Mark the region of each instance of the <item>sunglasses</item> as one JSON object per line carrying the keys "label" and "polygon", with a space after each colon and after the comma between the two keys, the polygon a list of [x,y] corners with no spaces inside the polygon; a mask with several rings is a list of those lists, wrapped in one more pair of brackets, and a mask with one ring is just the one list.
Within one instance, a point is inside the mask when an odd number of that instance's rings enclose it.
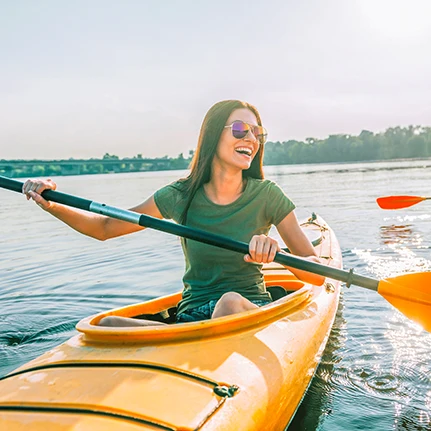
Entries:
{"label": "sunglasses", "polygon": [[252,125],[244,122],[240,120],[236,120],[230,125],[223,128],[231,128],[232,134],[234,138],[239,139],[243,139],[250,131],[256,138],[260,144],[265,144],[267,137],[267,131],[264,127],[260,126]]}

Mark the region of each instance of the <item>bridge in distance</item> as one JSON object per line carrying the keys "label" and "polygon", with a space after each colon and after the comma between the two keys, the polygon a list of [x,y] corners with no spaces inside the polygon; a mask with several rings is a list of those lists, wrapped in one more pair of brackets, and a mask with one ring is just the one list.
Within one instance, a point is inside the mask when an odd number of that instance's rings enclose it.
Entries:
{"label": "bridge in distance", "polygon": [[29,172],[36,167],[42,167],[49,172],[52,167],[56,167],[56,175],[77,175],[89,172],[94,174],[97,167],[102,172],[106,173],[110,172],[115,173],[121,172],[161,170],[172,169],[172,161],[167,158],[150,159],[138,158],[125,158],[123,159],[72,159],[60,160],[56,159],[46,160],[0,160],[0,171],[3,175],[12,176],[14,172],[24,169]]}

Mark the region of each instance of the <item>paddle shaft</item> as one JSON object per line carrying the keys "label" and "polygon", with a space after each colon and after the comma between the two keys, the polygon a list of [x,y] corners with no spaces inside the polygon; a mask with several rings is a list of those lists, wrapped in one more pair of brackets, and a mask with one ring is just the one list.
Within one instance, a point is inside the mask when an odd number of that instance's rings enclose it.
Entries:
{"label": "paddle shaft", "polygon": [[[117,208],[64,193],[51,190],[46,190],[41,194],[44,199],[80,209],[122,220],[189,239],[237,252],[248,255],[249,247],[247,243],[234,240],[198,229],[193,228],[127,210]],[[274,261],[287,266],[314,273],[327,277],[377,291],[379,280],[363,276],[347,271],[313,262],[297,257],[277,252]],[[0,175],[0,187],[17,192],[22,193],[22,189],[23,183]]]}

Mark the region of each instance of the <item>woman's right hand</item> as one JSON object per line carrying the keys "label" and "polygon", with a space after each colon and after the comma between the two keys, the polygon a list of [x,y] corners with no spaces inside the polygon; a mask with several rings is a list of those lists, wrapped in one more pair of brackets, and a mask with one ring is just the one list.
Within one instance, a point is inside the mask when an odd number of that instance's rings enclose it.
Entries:
{"label": "woman's right hand", "polygon": [[56,183],[49,179],[45,180],[38,179],[28,180],[24,183],[22,190],[23,194],[26,194],[27,200],[31,199],[40,207],[45,210],[49,210],[53,204],[53,203],[44,199],[41,195],[43,191],[49,189],[54,191],[57,187]]}

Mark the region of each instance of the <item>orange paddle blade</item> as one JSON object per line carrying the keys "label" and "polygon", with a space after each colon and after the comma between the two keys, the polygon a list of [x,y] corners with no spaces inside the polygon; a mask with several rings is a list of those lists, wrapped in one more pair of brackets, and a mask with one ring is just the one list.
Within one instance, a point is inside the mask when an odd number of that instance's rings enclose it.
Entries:
{"label": "orange paddle blade", "polygon": [[431,332],[431,272],[422,272],[420,273],[414,273],[386,279],[379,282],[378,291],[382,296],[408,318],[421,325],[426,331]]}
{"label": "orange paddle blade", "polygon": [[378,205],[383,209],[397,209],[406,208],[414,205],[423,201],[431,198],[427,197],[415,196],[388,196],[384,197],[380,197],[376,199]]}

